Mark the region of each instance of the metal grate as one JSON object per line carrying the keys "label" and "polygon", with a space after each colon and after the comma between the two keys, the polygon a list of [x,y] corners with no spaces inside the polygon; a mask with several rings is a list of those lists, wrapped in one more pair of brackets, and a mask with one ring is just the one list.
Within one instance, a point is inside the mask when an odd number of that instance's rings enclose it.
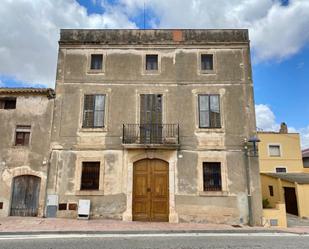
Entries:
{"label": "metal grate", "polygon": [[221,164],[218,162],[204,162],[203,165],[204,191],[220,191],[222,190],[221,177]]}
{"label": "metal grate", "polygon": [[99,184],[100,166],[100,162],[83,162],[82,167],[81,189],[82,190],[98,190],[99,188]]}
{"label": "metal grate", "polygon": [[179,144],[179,125],[175,124],[124,124],[123,127],[123,143],[126,144]]}

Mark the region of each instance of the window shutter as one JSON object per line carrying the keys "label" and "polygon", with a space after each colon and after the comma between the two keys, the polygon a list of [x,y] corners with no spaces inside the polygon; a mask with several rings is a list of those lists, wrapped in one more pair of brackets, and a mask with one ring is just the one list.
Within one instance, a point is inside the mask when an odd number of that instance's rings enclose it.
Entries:
{"label": "window shutter", "polygon": [[207,95],[199,95],[199,127],[204,128],[208,127],[210,126],[209,119],[209,96]]}
{"label": "window shutter", "polygon": [[217,95],[211,95],[210,98],[210,126],[213,127],[221,127],[220,112],[219,96]]}
{"label": "window shutter", "polygon": [[95,103],[94,120],[94,127],[104,127],[104,121],[105,103],[105,95],[96,95],[95,98]]}
{"label": "window shutter", "polygon": [[141,94],[140,97],[140,123],[142,124],[146,124],[147,118],[146,119],[147,108],[146,104],[147,99],[147,95],[143,94]]}
{"label": "window shutter", "polygon": [[94,106],[95,100],[94,95],[85,95],[84,100],[84,108],[83,123],[83,127],[93,127],[94,125]]}

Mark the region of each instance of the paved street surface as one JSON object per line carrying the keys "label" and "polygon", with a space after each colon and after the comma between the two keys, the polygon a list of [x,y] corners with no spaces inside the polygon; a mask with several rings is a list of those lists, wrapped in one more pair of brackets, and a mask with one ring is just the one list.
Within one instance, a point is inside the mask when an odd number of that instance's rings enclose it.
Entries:
{"label": "paved street surface", "polygon": [[0,242],[0,249],[71,249],[93,249],[98,248],[121,249],[191,249],[218,248],[222,249],[239,248],[243,249],[248,248],[254,249],[269,248],[288,249],[292,248],[303,249],[309,249],[309,236],[288,234],[273,235],[269,234],[250,235],[246,234],[200,234],[148,235],[139,234],[133,235],[80,235],[76,238],[77,235],[56,235],[56,237],[46,235],[39,237],[32,238],[28,236],[26,237],[4,238],[1,235]]}

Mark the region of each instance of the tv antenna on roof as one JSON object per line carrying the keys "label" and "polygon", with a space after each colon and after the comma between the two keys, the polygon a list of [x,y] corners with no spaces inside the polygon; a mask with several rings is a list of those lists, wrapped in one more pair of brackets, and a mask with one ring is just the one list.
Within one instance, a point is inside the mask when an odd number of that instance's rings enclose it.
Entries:
{"label": "tv antenna on roof", "polygon": [[145,6],[145,2],[144,0],[143,11],[143,19],[144,23],[143,21],[144,26],[143,26],[145,30],[146,28],[146,15]]}

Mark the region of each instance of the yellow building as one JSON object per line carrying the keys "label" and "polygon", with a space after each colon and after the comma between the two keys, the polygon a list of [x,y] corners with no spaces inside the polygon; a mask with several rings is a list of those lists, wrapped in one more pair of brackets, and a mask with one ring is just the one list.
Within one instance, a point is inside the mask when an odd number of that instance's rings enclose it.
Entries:
{"label": "yellow building", "polygon": [[282,122],[280,132],[258,132],[258,135],[260,142],[258,147],[259,151],[259,162],[261,175],[261,179],[263,203],[264,208],[271,208],[275,209],[279,204],[285,204],[286,212],[292,214],[302,217],[309,217],[309,175],[308,170],[304,168],[300,143],[300,137],[298,133],[289,133],[286,124]]}

